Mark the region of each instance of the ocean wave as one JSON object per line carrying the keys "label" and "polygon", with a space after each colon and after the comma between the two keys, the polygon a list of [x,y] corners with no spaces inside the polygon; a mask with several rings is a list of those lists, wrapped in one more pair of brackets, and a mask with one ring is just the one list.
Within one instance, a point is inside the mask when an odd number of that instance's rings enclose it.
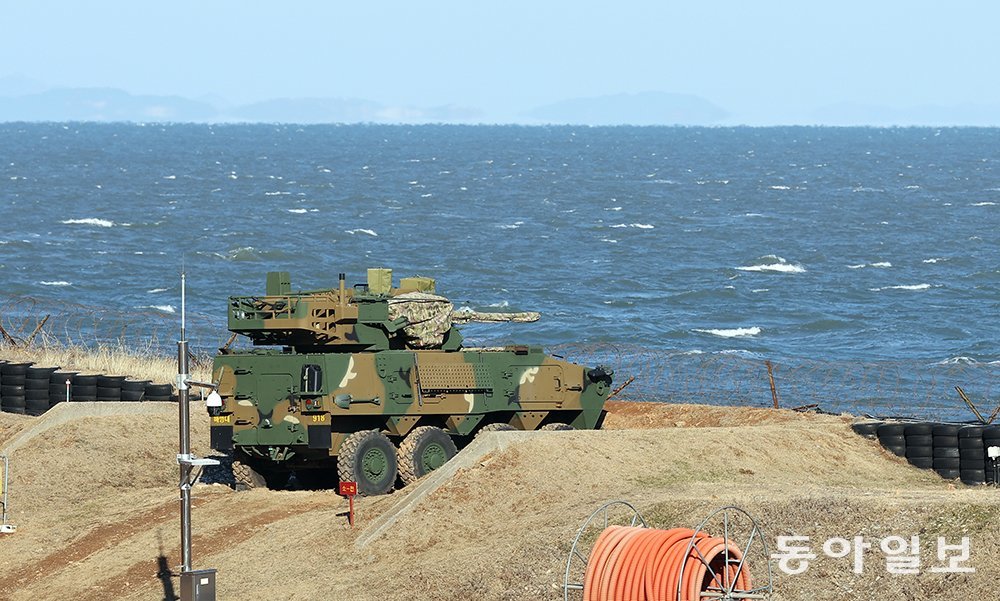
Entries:
{"label": "ocean wave", "polygon": [[973,203],[969,206],[977,207],[992,206],[996,206],[997,203],[989,201],[984,201],[986,202],[981,202]]}
{"label": "ocean wave", "polygon": [[803,273],[807,270],[801,265],[789,263],[783,258],[775,255],[767,255],[758,259],[764,262],[748,266],[744,266],[736,267],[736,270],[750,272],[768,272],[791,273]]}
{"label": "ocean wave", "polygon": [[877,292],[888,290],[897,290],[916,291],[929,289],[935,286],[924,283],[913,285],[898,285],[874,288],[869,289],[870,291]]}
{"label": "ocean wave", "polygon": [[780,185],[773,185],[768,187],[770,188],[768,189],[777,190],[790,190],[791,188],[790,186]]}
{"label": "ocean wave", "polygon": [[352,235],[360,233],[375,237],[379,236],[376,232],[370,229],[359,228],[357,229],[347,230],[344,232]]}
{"label": "ocean wave", "polygon": [[71,286],[71,282],[60,280],[58,281],[42,281],[38,282],[39,285],[48,286],[54,286],[58,287]]}
{"label": "ocean wave", "polygon": [[608,243],[617,243],[619,242],[615,239],[603,238],[600,241]]}
{"label": "ocean wave", "polygon": [[621,223],[617,224],[611,225],[607,227],[614,228],[626,228],[649,229],[653,229],[656,227],[654,225],[641,223],[634,223],[628,224]]}
{"label": "ocean wave", "polygon": [[147,305],[138,307],[138,308],[143,309],[152,309],[166,313],[172,314],[176,313],[175,307],[171,305]]}
{"label": "ocean wave", "polygon": [[503,229],[517,229],[525,223],[522,221],[517,221],[512,224],[501,224],[496,227]]}
{"label": "ocean wave", "polygon": [[287,212],[297,214],[304,214],[308,212],[308,209],[300,208],[296,208],[298,209],[288,209]]}
{"label": "ocean wave", "polygon": [[60,223],[65,224],[93,225],[103,227],[109,228],[115,225],[113,221],[96,218],[84,218],[82,219],[69,219],[60,221]]}
{"label": "ocean wave", "polygon": [[168,291],[168,289],[166,288],[155,288],[147,291],[147,293],[152,294],[164,292]]}
{"label": "ocean wave", "polygon": [[956,356],[938,362],[934,365],[961,365],[966,364],[970,365],[979,363],[975,359],[970,357],[964,356]]}
{"label": "ocean wave", "polygon": [[717,329],[694,329],[693,331],[726,338],[741,337],[750,337],[759,335],[762,331],[760,327],[755,326],[747,328]]}
{"label": "ocean wave", "polygon": [[935,264],[939,262],[945,261],[948,259],[939,257],[937,258],[931,258],[922,260],[922,263],[929,264]]}

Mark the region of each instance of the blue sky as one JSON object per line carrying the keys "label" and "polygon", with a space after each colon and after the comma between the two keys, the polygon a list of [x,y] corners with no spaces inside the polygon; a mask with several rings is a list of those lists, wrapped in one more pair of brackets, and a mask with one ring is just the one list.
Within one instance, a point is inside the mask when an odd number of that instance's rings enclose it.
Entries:
{"label": "blue sky", "polygon": [[240,103],[283,97],[365,98],[390,105],[432,106],[451,104],[478,108],[499,118],[563,99],[651,91],[698,95],[725,108],[743,123],[776,123],[805,120],[818,107],[843,102],[898,107],[925,105],[1000,105],[1000,83],[995,65],[1000,54],[1000,3],[994,0],[949,2],[848,0],[822,3],[688,1],[567,2],[538,0],[409,2],[264,2],[228,0],[176,0],[158,3],[113,1],[69,2],[0,0],[0,76],[25,76],[55,87],[113,86],[137,94],[170,94]]}

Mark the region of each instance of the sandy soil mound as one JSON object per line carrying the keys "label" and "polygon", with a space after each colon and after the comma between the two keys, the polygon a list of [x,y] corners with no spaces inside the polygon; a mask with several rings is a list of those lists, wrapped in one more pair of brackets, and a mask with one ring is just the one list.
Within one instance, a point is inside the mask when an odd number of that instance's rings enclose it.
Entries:
{"label": "sandy soil mound", "polygon": [[[817,557],[803,575],[776,574],[778,599],[932,599],[994,598],[993,574],[1000,565],[1000,500],[995,489],[973,489],[939,480],[935,474],[913,468],[850,431],[845,418],[763,410],[615,404],[602,432],[552,432],[486,457],[459,473],[364,549],[354,547],[357,535],[408,492],[358,501],[358,529],[351,531],[345,521],[346,502],[331,493],[299,491],[235,493],[223,485],[200,485],[195,488],[194,566],[218,568],[219,599],[498,599],[562,599],[562,573],[576,529],[593,510],[610,499],[629,499],[655,527],[694,526],[716,507],[734,503],[758,516],[772,546],[776,535],[808,535]],[[175,418],[164,415],[88,418],[47,430],[13,454],[12,501],[17,534],[0,538],[0,599],[172,599],[178,583],[165,572],[179,563]],[[878,539],[891,535],[922,537],[920,575],[888,575]],[[936,536],[955,542],[962,535],[971,536],[971,574],[934,574]],[[820,546],[829,537],[855,538],[875,543],[865,553],[863,574],[852,573],[852,559],[824,557]],[[196,452],[207,456],[207,423],[194,411]],[[0,436],[8,435],[30,418],[0,418]]]}

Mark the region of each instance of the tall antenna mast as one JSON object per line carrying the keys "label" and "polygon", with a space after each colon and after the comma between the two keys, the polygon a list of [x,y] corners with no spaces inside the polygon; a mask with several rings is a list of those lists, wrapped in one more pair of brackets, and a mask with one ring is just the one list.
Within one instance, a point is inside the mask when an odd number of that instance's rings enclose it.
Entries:
{"label": "tall antenna mast", "polygon": [[182,269],[181,278],[181,319],[180,338],[177,343],[178,347],[178,372],[177,379],[179,422],[179,451],[177,458],[180,469],[179,485],[181,496],[181,601],[215,601],[215,569],[191,570],[191,507],[191,490],[198,475],[191,476],[195,467],[201,468],[208,465],[219,465],[215,459],[200,459],[191,454],[189,391],[190,384],[209,386],[191,381],[189,373],[189,354],[186,336],[186,274]]}

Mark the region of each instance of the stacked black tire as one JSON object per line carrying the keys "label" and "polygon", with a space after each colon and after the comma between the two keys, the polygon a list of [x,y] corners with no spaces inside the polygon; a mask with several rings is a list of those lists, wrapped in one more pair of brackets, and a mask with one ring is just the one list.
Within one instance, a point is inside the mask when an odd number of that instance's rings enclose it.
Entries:
{"label": "stacked black tire", "polygon": [[959,479],[967,485],[1000,484],[1000,478],[997,474],[998,462],[988,456],[990,447],[1000,447],[1000,426],[967,425],[940,423],[892,423],[866,422],[852,425],[852,429],[860,435],[877,439],[882,446],[897,456],[904,457],[914,466],[925,469],[932,469],[944,479]]}
{"label": "stacked black tire", "polygon": [[10,362],[0,365],[0,409],[7,412],[21,414],[26,412],[25,387],[26,371],[30,363],[19,362]]}
{"label": "stacked black tire", "polygon": [[132,380],[122,376],[71,372],[54,367],[36,366],[29,362],[12,362],[0,361],[0,411],[39,416],[59,403],[68,400],[81,402],[104,401],[176,401],[171,384],[155,384],[148,380]]}
{"label": "stacked black tire", "polygon": [[956,479],[961,477],[960,464],[959,431],[963,428],[960,424],[933,424],[932,431],[933,453],[933,468],[943,479]]}
{"label": "stacked black tire", "polygon": [[36,416],[43,414],[50,408],[49,389],[51,376],[58,368],[54,366],[50,367],[32,365],[27,367],[25,371],[25,392],[26,414]]}

